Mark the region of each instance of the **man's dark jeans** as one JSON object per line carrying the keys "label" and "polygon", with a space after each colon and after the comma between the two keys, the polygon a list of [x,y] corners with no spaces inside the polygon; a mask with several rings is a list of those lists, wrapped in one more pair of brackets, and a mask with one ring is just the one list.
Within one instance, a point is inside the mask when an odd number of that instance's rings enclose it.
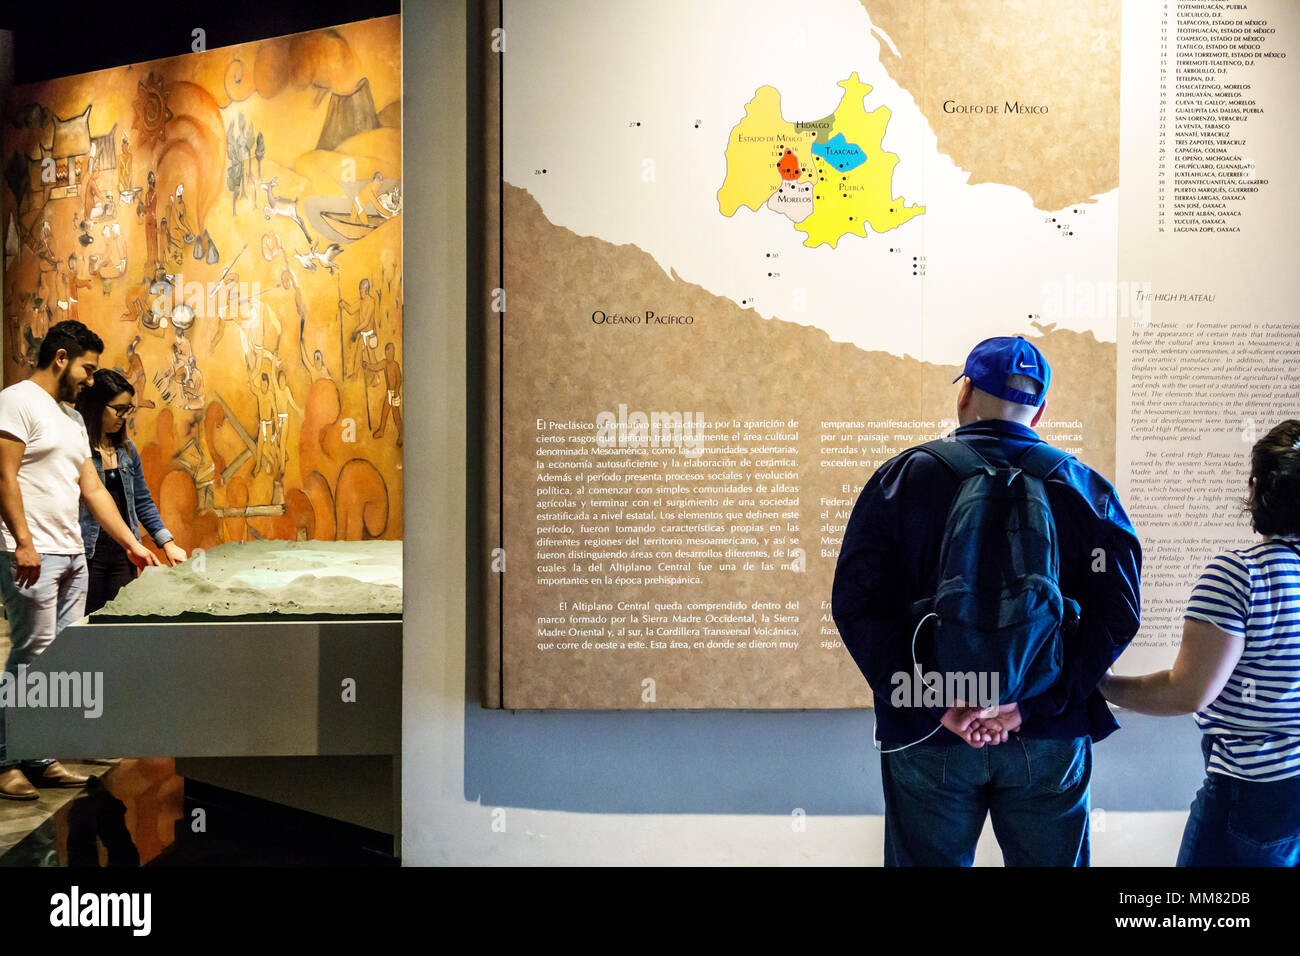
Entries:
{"label": "man's dark jeans", "polygon": [[964,743],[944,744],[927,742],[881,756],[885,807],[885,866],[970,866],[987,814],[991,814],[994,830],[1007,866],[1089,866],[1091,739],[1038,739],[1013,736],[1003,744],[975,749]]}

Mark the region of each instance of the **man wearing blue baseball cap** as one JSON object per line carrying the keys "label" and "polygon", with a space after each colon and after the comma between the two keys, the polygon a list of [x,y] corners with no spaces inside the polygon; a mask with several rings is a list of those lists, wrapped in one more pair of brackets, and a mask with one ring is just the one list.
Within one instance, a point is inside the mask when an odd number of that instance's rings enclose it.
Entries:
{"label": "man wearing blue baseball cap", "polygon": [[1007,865],[1089,865],[1091,746],[1119,728],[1096,685],[1139,628],[1141,546],[1110,482],[1066,452],[1044,443],[1033,430],[1044,413],[1052,372],[1044,354],[1023,337],[996,337],[976,344],[956,380],[958,429],[936,441],[907,449],[879,467],[860,494],[846,529],[834,580],[831,609],[843,641],[873,690],[885,800],[885,865],[969,865],[989,814]]}
{"label": "man wearing blue baseball cap", "polygon": [[[973,389],[1021,408],[1002,408],[1013,416],[1010,420],[1018,420],[1026,414],[1024,407],[1037,409],[1029,423],[1031,427],[1037,423],[1045,406],[1046,395],[1052,372],[1047,360],[1035,346],[1022,337],[995,337],[980,342],[971,352],[962,373],[953,380],[954,384],[965,378],[969,379]],[[963,402],[959,397],[959,412]],[[967,421],[958,419],[964,425]]]}

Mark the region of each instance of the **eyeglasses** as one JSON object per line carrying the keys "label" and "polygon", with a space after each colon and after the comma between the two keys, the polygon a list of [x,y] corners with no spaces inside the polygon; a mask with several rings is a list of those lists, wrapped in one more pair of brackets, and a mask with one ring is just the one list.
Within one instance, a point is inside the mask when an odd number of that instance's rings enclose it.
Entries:
{"label": "eyeglasses", "polygon": [[128,418],[134,415],[137,410],[136,406],[130,404],[124,405],[113,405],[111,404],[106,406],[113,410],[119,418]]}

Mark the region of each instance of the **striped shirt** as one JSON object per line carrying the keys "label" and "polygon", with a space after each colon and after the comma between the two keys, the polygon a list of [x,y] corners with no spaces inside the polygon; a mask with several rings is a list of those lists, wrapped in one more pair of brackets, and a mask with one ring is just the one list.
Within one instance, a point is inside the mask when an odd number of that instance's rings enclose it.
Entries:
{"label": "striped shirt", "polygon": [[[1196,714],[1197,724],[1212,740],[1208,771],[1242,779],[1265,781],[1300,776],[1300,555],[1277,541],[1267,541],[1252,547],[1222,552],[1209,563],[1191,594],[1185,618],[1212,623],[1226,632],[1244,638],[1244,651],[1223,690],[1211,704]],[[1298,539],[1286,539],[1299,547]]]}

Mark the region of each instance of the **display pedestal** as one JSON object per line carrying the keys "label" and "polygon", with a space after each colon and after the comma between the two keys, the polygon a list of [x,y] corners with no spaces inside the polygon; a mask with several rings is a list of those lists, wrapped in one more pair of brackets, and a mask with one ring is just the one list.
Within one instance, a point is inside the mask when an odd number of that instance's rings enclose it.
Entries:
{"label": "display pedestal", "polygon": [[[208,623],[80,623],[67,628],[26,672],[25,706],[6,708],[9,753],[13,758],[174,756],[182,758],[254,757],[255,762],[201,761],[198,780],[222,767],[213,783],[235,790],[246,784],[252,794],[379,830],[388,830],[398,815],[390,759],[400,752],[401,620],[360,618],[347,620]],[[31,689],[42,681],[47,689],[42,706],[32,706]],[[380,784],[384,799],[376,803],[376,758],[384,758]]]}

